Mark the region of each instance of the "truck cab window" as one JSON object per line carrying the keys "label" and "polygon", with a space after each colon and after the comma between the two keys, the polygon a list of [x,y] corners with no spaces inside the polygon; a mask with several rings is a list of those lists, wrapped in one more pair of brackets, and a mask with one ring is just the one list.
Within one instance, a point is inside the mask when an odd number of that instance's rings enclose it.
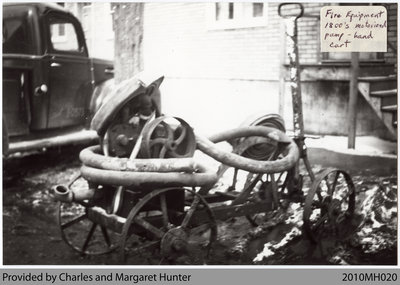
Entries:
{"label": "truck cab window", "polygon": [[52,46],[54,50],[69,52],[80,52],[79,42],[75,28],[73,24],[62,19],[50,18],[50,38]]}
{"label": "truck cab window", "polygon": [[32,41],[32,37],[29,23],[28,18],[28,11],[16,13],[10,13],[3,18],[3,53],[26,54],[33,54],[34,52]]}

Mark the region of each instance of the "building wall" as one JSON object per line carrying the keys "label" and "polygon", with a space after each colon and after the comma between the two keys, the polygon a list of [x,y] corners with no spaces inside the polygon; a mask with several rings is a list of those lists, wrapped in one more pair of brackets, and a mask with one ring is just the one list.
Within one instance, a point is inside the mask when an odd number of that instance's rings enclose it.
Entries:
{"label": "building wall", "polygon": [[144,11],[144,70],[158,70],[166,76],[162,88],[162,106],[165,113],[181,116],[186,119],[199,131],[209,134],[225,128],[237,127],[248,115],[257,112],[278,112],[279,104],[279,87],[278,83],[281,52],[281,38],[280,23],[276,12],[276,3],[269,4],[268,15],[268,22],[266,26],[235,29],[216,29],[210,26],[210,19],[207,14],[210,8],[211,3],[146,3]]}
{"label": "building wall", "polygon": [[[303,3],[305,17],[300,18],[298,21],[298,37],[300,60],[300,64],[315,64],[325,60],[333,59],[337,58],[349,60],[350,58],[350,53],[340,53],[340,56],[320,52],[320,39],[319,35],[320,27],[320,23],[319,16],[321,7],[328,5],[340,5],[337,3]],[[388,33],[388,40],[393,46],[397,47],[397,4],[393,4],[385,5],[387,9]],[[360,60],[367,60],[379,58],[383,58],[385,62],[395,64],[397,63],[397,56],[395,51],[388,46],[387,52],[379,55],[375,53],[360,53]],[[286,9],[293,12],[296,8]]]}
{"label": "building wall", "polygon": [[[343,81],[321,81],[310,81],[302,82],[303,116],[305,129],[307,134],[324,135],[347,135],[347,121],[349,90],[349,82]],[[392,139],[383,123],[377,116],[365,99],[360,95],[357,105],[357,120],[356,131],[357,135],[372,135],[388,139]],[[286,89],[285,106],[284,119],[288,130],[293,130],[293,125],[292,101],[290,93],[290,86],[286,84]]]}
{"label": "building wall", "polygon": [[[304,122],[306,133],[317,134],[347,135],[347,121],[349,86],[349,82],[343,81],[331,81],[327,80],[310,81],[303,80],[302,84],[303,110]],[[339,53],[340,55],[319,52],[320,46],[319,30],[320,26],[319,16],[321,7],[328,5],[323,3],[303,3],[305,17],[298,19],[298,38],[300,63],[304,65],[321,63],[331,61],[336,58],[343,61],[350,59],[350,53]],[[391,138],[383,123],[363,97],[359,96],[357,111],[357,135],[374,135],[386,138]],[[397,48],[397,4],[386,5],[388,13],[388,40]],[[359,53],[360,61],[367,61],[370,59],[384,59],[385,63],[395,64],[394,74],[397,70],[397,54],[388,45],[388,51],[382,54],[372,53]],[[283,115],[288,128],[292,130],[292,108],[291,93],[289,83],[286,83],[283,110]],[[330,5],[338,5],[340,4],[328,4]]]}
{"label": "building wall", "polygon": [[[398,4],[389,4],[391,5],[387,5],[388,13],[388,41],[397,49],[398,45],[397,36],[398,32],[397,31],[397,16],[398,18],[397,12]],[[397,72],[397,51],[393,50],[392,48],[388,47],[388,52],[384,54],[384,57],[387,62],[393,63],[396,65],[396,69],[395,69]]]}
{"label": "building wall", "polygon": [[92,57],[112,60],[114,57],[114,39],[113,22],[111,3],[99,2],[75,3],[77,2],[65,2],[63,6],[67,9],[79,19],[82,25],[85,35],[87,46],[88,46],[89,54]]}
{"label": "building wall", "polygon": [[269,4],[272,9],[268,9],[268,25],[263,27],[232,29],[214,29],[209,27],[209,20],[206,13],[212,3],[146,3],[144,13],[144,59],[146,67],[166,69],[169,76],[182,77],[223,79],[276,80],[278,75],[276,71],[279,67],[280,43],[280,34],[278,17],[274,11],[277,4]]}
{"label": "building wall", "polygon": [[[298,37],[299,59],[301,64],[315,64],[319,63],[321,59],[321,55],[319,51],[320,47],[319,38],[319,18],[320,8],[325,5],[322,3],[302,3],[304,10],[304,17],[298,19],[297,23],[298,25]],[[300,12],[297,6],[289,5],[282,8],[282,13],[286,15],[294,15]],[[279,17],[278,20],[285,25],[284,21]],[[278,13],[277,8],[271,13]],[[288,63],[288,58],[284,57],[285,62]],[[285,50],[288,48],[284,46]]]}
{"label": "building wall", "polygon": [[[144,10],[144,31],[143,46],[145,70],[157,70],[166,76],[162,88],[162,106],[165,113],[183,117],[198,131],[208,134],[227,128],[235,127],[248,116],[254,113],[277,113],[283,109],[288,128],[292,129],[291,116],[291,93],[287,83],[282,102],[279,95],[279,83],[282,60],[288,61],[285,55],[287,49],[284,43],[284,21],[277,15],[278,3],[268,3],[267,22],[264,26],[218,29],[210,25],[209,8],[216,3],[146,3]],[[306,132],[310,133],[346,135],[347,131],[346,126],[348,91],[348,82],[315,82],[303,82],[303,100]],[[319,12],[324,3],[304,3],[306,17],[298,19],[300,64],[320,64],[322,60],[328,59],[334,55],[320,53],[319,32]],[[360,100],[358,134],[381,134],[383,126],[366,102]],[[388,15],[389,25],[393,25],[397,20],[397,4],[391,5]],[[389,40],[396,43],[397,27],[389,27]],[[385,60],[392,63],[396,61],[395,53],[384,53]],[[377,55],[361,54],[365,58],[373,58]]]}

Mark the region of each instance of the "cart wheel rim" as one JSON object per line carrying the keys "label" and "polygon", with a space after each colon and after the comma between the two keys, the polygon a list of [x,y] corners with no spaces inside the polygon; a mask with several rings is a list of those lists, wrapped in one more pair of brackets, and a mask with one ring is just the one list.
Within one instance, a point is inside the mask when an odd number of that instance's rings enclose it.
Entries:
{"label": "cart wheel rim", "polygon": [[[57,209],[57,220],[62,238],[67,245],[77,252],[84,255],[101,255],[109,253],[115,250],[118,245],[114,239],[110,236],[113,236],[105,227],[92,222],[88,217],[87,212],[87,207],[81,204],[74,203],[66,204],[67,203],[58,202]],[[63,216],[68,215],[66,207],[78,208],[79,214],[66,222]]]}
{"label": "cart wheel rim", "polygon": [[328,169],[318,175],[313,183],[307,195],[304,206],[303,225],[303,229],[312,242],[317,243],[326,236],[334,238],[343,239],[349,234],[351,219],[353,217],[355,208],[355,188],[350,175],[342,170],[336,169]]}
{"label": "cart wheel rim", "polygon": [[[241,201],[252,199],[261,200],[265,201],[269,200],[273,201],[273,208],[282,207],[281,200],[287,198],[292,194],[294,186],[292,184],[294,177],[294,172],[291,170],[278,173],[259,175],[239,169],[234,169],[235,173],[233,176],[232,183],[227,190],[246,189],[252,183],[254,184],[254,190],[248,193]],[[277,145],[266,141],[264,143],[252,145],[250,143],[251,138],[240,138],[231,142],[233,148],[233,152],[246,157],[258,160],[274,160],[281,156]],[[267,114],[260,116],[251,116],[240,125],[243,126],[264,126],[278,129],[285,133],[285,126],[283,118],[277,114]],[[246,217],[252,226],[258,226],[264,222],[263,213],[252,215],[247,215]],[[241,173],[247,173],[246,183],[241,188],[236,177],[239,177]],[[220,179],[230,167],[221,164],[217,174]],[[247,149],[240,146],[244,144],[247,145]],[[253,182],[248,178],[256,179]]]}
{"label": "cart wheel rim", "polygon": [[[120,256],[121,262],[126,263],[130,253],[139,254],[142,246],[137,244],[138,250],[136,248],[130,249],[128,239],[133,236],[138,239],[135,235],[131,233],[140,228],[145,230],[142,236],[147,244],[152,244],[158,251],[161,262],[165,261],[173,264],[193,262],[203,264],[207,261],[212,246],[216,240],[217,234],[217,228],[214,214],[205,199],[193,190],[182,188],[166,188],[152,191],[140,200],[132,209],[129,214],[123,227],[120,242]],[[188,194],[193,199],[190,207],[183,212],[174,214],[174,210],[168,207],[168,193],[172,191],[181,191]],[[154,199],[159,200],[160,204],[158,210],[162,213],[157,215],[158,223],[156,227],[152,216],[148,217],[143,216],[145,207],[149,207]],[[204,239],[197,244],[197,230],[205,225],[206,232]],[[201,251],[202,257],[193,257],[190,251],[194,246],[201,247]],[[203,213],[206,217],[206,221],[197,226],[197,213]],[[185,199],[185,203],[190,200]],[[151,236],[149,239],[145,236]],[[199,250],[194,253],[200,253]],[[188,262],[187,256],[190,258]],[[155,255],[152,255],[153,260]]]}

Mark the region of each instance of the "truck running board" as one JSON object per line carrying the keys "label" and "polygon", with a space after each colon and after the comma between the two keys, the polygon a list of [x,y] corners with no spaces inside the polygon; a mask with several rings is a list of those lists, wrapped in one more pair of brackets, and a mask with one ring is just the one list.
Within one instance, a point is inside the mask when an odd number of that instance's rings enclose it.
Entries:
{"label": "truck running board", "polygon": [[83,130],[75,132],[61,135],[49,138],[35,139],[35,140],[16,142],[10,142],[9,147],[7,154],[10,154],[18,152],[23,152],[42,149],[67,145],[74,144],[86,144],[95,143],[99,140],[97,133],[92,130]]}

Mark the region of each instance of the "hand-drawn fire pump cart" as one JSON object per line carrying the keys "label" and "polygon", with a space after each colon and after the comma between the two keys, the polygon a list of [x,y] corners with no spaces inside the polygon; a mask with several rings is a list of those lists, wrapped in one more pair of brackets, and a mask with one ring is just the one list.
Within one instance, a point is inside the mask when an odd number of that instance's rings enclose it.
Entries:
{"label": "hand-drawn fire pump cart", "polygon": [[[297,21],[303,14],[303,7],[299,5],[299,14],[283,16],[281,4],[278,12],[285,19],[287,36],[291,49],[289,54],[294,128],[294,137],[286,136],[283,118],[276,114],[268,114],[249,121],[237,128],[219,133],[207,138],[195,134],[189,124],[180,118],[162,115],[159,103],[161,77],[149,82],[139,76],[121,83],[113,90],[112,99],[103,104],[92,119],[91,126],[101,138],[100,145],[86,148],[79,154],[82,164],[81,173],[67,185],[56,185],[53,189],[59,204],[58,220],[62,237],[69,246],[82,254],[93,255],[108,253],[117,249],[122,263],[134,262],[138,255],[158,256],[163,262],[201,264],[206,263],[213,245],[217,238],[217,221],[240,216],[246,217],[252,225],[258,225],[264,213],[287,206],[294,197],[300,197],[304,206],[303,226],[305,235],[316,243],[325,236],[342,235],[351,221],[355,206],[355,190],[351,178],[345,171],[338,169],[328,169],[315,176],[308,160],[304,132],[296,37]],[[216,173],[193,157],[196,150],[218,161],[220,165]],[[302,191],[303,180],[299,170],[300,159],[304,163],[312,184],[307,194]],[[232,180],[229,187],[221,190],[219,180],[228,175]],[[232,151],[227,151],[216,145],[221,142],[228,142],[232,147]]]}

